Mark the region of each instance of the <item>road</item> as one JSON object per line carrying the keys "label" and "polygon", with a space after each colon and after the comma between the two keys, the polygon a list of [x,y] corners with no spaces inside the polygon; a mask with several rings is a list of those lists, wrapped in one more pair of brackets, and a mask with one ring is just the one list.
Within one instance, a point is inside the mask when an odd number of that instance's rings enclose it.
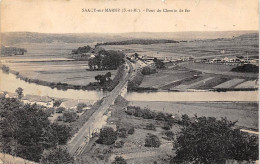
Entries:
{"label": "road", "polygon": [[131,64],[127,59],[126,61],[127,69],[126,69],[121,81],[119,83],[110,93],[107,97],[103,98],[103,101],[100,106],[97,110],[85,123],[67,144],[68,146],[69,153],[74,156],[77,156],[81,154],[84,150],[87,144],[88,143],[92,133],[99,130],[102,126],[106,124],[107,116],[103,115],[107,112],[107,110],[110,106],[115,100],[127,84],[129,78],[130,78],[133,68]]}

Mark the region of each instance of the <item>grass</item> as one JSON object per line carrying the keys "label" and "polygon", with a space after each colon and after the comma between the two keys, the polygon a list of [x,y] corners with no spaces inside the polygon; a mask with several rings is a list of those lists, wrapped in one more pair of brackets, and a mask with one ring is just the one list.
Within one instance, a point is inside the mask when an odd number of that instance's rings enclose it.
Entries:
{"label": "grass", "polygon": [[140,86],[140,87],[151,88],[157,88],[157,89],[168,85],[181,80],[194,77],[194,75],[200,74],[198,73],[200,72],[193,71],[186,69],[187,70],[182,70],[176,69],[178,70],[166,69],[161,69],[163,70],[159,70],[158,73],[153,74],[151,75],[145,76]]}
{"label": "grass", "polygon": [[244,128],[257,130],[258,132],[258,104],[255,102],[199,102],[151,102],[147,103],[147,102],[136,101],[134,102],[130,102],[131,105],[150,108],[151,110],[156,111],[161,111],[165,113],[169,113],[174,115],[176,114],[180,116],[184,114],[186,114],[190,116],[191,117],[195,115],[196,113],[198,116],[217,117],[215,118],[227,117],[228,120],[234,121],[238,121],[236,125]]}
{"label": "grass", "polygon": [[101,46],[106,49],[117,50],[122,50],[129,53],[133,53],[137,52],[139,54],[152,56],[157,57],[172,57],[176,58],[184,56],[203,57],[212,57],[224,55],[220,53],[221,50],[225,50],[225,55],[235,56],[238,55],[242,55],[246,54],[246,51],[249,51],[249,56],[254,56],[258,55],[258,39],[252,38],[247,39],[247,38],[240,37],[240,38],[229,39],[207,40],[195,41],[176,43],[161,44],[143,45],[115,45]]}
{"label": "grass", "polygon": [[[161,161],[161,158],[167,158],[167,155],[171,155],[175,152],[172,149],[172,144],[170,140],[165,139],[165,131],[161,128],[163,125],[163,121],[161,121],[150,119],[145,119],[138,117],[128,115],[125,113],[125,109],[128,103],[124,99],[120,98],[115,101],[115,105],[111,106],[111,116],[108,121],[107,126],[116,126],[119,128],[123,128],[128,129],[133,126],[135,130],[133,134],[128,134],[126,138],[118,138],[117,141],[123,141],[124,145],[120,148],[115,148],[113,145],[111,146],[96,144],[93,142],[98,138],[93,138],[88,145],[81,157],[83,161],[85,160],[89,162],[104,163],[108,163],[114,160],[115,156],[121,156],[125,158],[128,163],[151,163],[154,161]],[[158,148],[145,147],[145,140],[148,133],[150,133],[159,137],[161,144],[162,145]],[[146,126],[151,123],[155,125],[156,131],[147,130]],[[179,132],[179,126],[174,126],[171,131],[175,133]],[[105,155],[104,150],[109,150],[110,152]],[[104,159],[99,158],[100,154],[104,155]]]}

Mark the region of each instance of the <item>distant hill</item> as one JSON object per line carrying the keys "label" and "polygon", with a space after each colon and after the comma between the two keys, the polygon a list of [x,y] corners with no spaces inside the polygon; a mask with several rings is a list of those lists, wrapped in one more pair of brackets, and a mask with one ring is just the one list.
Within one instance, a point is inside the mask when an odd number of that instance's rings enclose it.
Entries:
{"label": "distant hill", "polygon": [[1,43],[6,45],[22,43],[51,43],[55,42],[74,43],[84,43],[97,42],[101,43],[106,42],[111,42],[135,39],[163,39],[180,41],[185,40],[202,40],[206,39],[229,38],[234,38],[246,34],[259,33],[256,31],[217,31],[215,32],[170,32],[160,33],[162,32],[154,33],[146,32],[130,33],[126,33],[110,34],[106,33],[102,34],[103,33],[82,33],[68,34],[70,33],[62,34],[49,34],[45,33],[23,32],[15,32],[1,33]]}

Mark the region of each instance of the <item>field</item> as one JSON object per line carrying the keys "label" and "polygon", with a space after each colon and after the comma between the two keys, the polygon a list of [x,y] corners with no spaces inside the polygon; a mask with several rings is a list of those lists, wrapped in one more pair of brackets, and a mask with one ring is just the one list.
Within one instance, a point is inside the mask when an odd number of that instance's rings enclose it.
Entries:
{"label": "field", "polygon": [[[224,39],[204,40],[200,40],[184,42],[176,43],[161,44],[143,45],[139,45],[135,44],[131,45],[111,45],[101,46],[106,49],[113,50],[121,50],[127,53],[132,54],[136,52],[141,55],[144,55],[156,57],[169,57],[176,58],[184,56],[191,56],[195,58],[202,58],[209,57],[213,58],[217,56],[228,56],[245,55],[247,51],[249,56],[258,56],[258,34],[248,34],[244,35],[230,39]],[[220,53],[221,50],[225,50],[225,54]]]}
{"label": "field", "polygon": [[145,107],[149,108],[154,111],[161,111],[166,113],[170,113],[174,115],[176,114],[180,116],[184,114],[186,114],[192,117],[196,114],[199,116],[215,117],[219,119],[222,117],[226,117],[229,120],[234,121],[238,121],[236,125],[244,128],[257,130],[258,132],[258,103],[250,102],[152,102],[146,103],[148,102],[135,101],[137,102],[130,102],[130,105],[139,106],[144,108]]}
{"label": "field", "polygon": [[[84,46],[90,43],[83,43],[79,44],[75,43],[54,43],[52,44],[25,44],[15,45],[15,46],[24,48],[28,51],[26,55],[20,56],[5,57],[1,57],[1,63],[7,66],[12,70],[18,72],[21,76],[26,77],[32,79],[36,79],[49,82],[60,83],[58,82],[74,85],[87,85],[91,82],[95,82],[95,76],[99,74],[104,74],[109,71],[87,71],[88,67],[87,61],[75,61],[71,59],[67,58],[72,49],[76,49],[80,46]],[[113,78],[116,73],[116,70],[110,70],[111,74],[112,74],[111,78]]]}
{"label": "field", "polygon": [[183,91],[191,89],[234,89],[232,88],[239,89],[253,89],[257,87],[256,83],[257,85],[258,74],[254,73],[249,73],[231,72],[230,70],[236,66],[223,65],[217,64],[209,64],[189,62],[182,62],[174,66],[170,66],[164,69],[160,69],[157,73],[145,76],[140,86],[138,87],[147,88],[154,88],[162,90],[176,90]]}
{"label": "field", "polygon": [[[188,62],[181,62],[166,68],[158,70],[158,73],[145,76],[139,87],[142,88],[154,88],[160,90],[178,90],[180,91],[192,89],[222,89],[226,90],[231,89],[235,90],[248,89],[253,89],[257,88],[256,85],[252,85],[251,83],[257,83],[258,74],[254,73],[249,73],[231,72],[231,70],[237,66],[235,65],[213,64],[197,63],[190,61]],[[211,59],[217,57],[229,57],[244,56],[247,54],[249,58],[258,56],[258,36],[254,34],[249,34],[227,39],[200,40],[176,43],[141,45],[137,44],[123,45],[102,45],[105,49],[112,50],[120,50],[128,54],[138,53],[140,55],[145,55],[154,57],[176,59],[183,57],[193,57],[194,59],[205,58]],[[239,85],[244,82],[246,83],[243,85]]]}
{"label": "field", "polygon": [[[116,102],[111,108],[112,113],[110,117],[106,126],[116,128],[116,124],[120,128],[125,128],[134,127],[135,130],[133,134],[128,134],[126,138],[122,137],[118,137],[117,141],[124,141],[124,146],[120,148],[117,148],[112,145],[107,145],[99,144],[95,143],[96,137],[92,138],[89,143],[85,150],[80,158],[81,162],[90,163],[109,163],[113,161],[116,156],[121,156],[126,159],[127,163],[138,163],[149,164],[155,161],[159,163],[164,163],[163,159],[168,159],[168,155],[172,155],[174,154],[172,142],[171,140],[167,139],[165,133],[166,131],[161,128],[163,124],[162,121],[153,120],[149,119],[145,119],[138,117],[130,116],[125,113],[124,108],[127,106],[124,104],[124,100]],[[145,147],[145,139],[148,133],[158,136],[160,140],[161,144],[159,148],[149,147]],[[146,125],[153,123],[156,127],[156,130],[150,130],[146,129]],[[171,129],[172,132],[177,133],[181,127],[178,124]]]}
{"label": "field", "polygon": [[[121,156],[129,163],[138,163],[149,164],[155,161],[159,164],[167,163],[168,158],[176,153],[173,146],[174,139],[180,130],[181,126],[175,123],[170,131],[173,132],[175,137],[171,139],[167,137],[163,128],[163,122],[156,119],[145,119],[141,117],[137,117],[132,115],[127,115],[125,111],[126,106],[140,106],[142,109],[147,108],[158,113],[158,112],[169,113],[173,115],[176,119],[186,113],[190,117],[194,117],[195,113],[197,116],[216,117],[218,120],[225,116],[228,120],[237,121],[236,126],[245,129],[256,131],[258,131],[258,102],[148,102],[128,102],[118,99],[121,101],[116,101],[115,105],[111,106],[111,117],[109,118],[106,126],[115,129],[123,128],[128,129],[133,126],[135,130],[133,134],[129,134],[125,137],[118,137],[116,141],[123,141],[124,143],[122,147],[118,148],[113,145],[96,144],[97,137],[93,137],[80,158],[81,162],[90,163],[109,163],[113,161],[116,156]],[[145,140],[148,133],[155,135],[159,138],[161,145],[158,147],[145,147]],[[155,130],[149,130],[146,128],[149,123],[155,125]]]}

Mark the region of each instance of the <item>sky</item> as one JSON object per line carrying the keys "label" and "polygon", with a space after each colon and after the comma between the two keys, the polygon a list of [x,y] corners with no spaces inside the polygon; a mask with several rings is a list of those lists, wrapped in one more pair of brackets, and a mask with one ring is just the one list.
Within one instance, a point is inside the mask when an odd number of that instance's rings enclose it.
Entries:
{"label": "sky", "polygon": [[[192,31],[229,31],[252,30],[258,30],[258,0],[170,0],[84,0],[2,0],[0,9],[1,17],[1,32],[13,32],[22,31],[48,33],[114,33],[137,32],[169,32]],[[141,12],[133,13],[114,12],[116,13],[106,12],[99,13],[95,12],[91,13],[87,12],[82,12],[82,9],[94,9],[92,8],[101,9],[110,8],[129,9],[140,9]],[[152,10],[165,9],[172,10],[174,9],[178,11],[187,9],[191,12],[143,12],[147,9]]]}

